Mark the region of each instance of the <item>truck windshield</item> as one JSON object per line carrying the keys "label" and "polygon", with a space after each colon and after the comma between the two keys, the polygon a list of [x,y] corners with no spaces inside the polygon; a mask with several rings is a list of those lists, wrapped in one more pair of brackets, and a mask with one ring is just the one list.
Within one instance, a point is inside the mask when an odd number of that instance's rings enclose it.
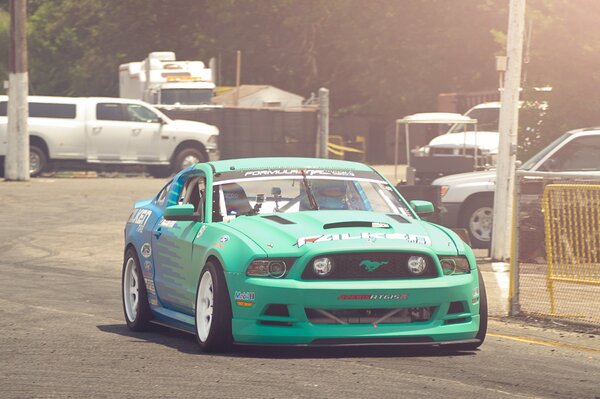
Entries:
{"label": "truck windshield", "polygon": [[474,131],[476,125],[478,131],[499,132],[499,108],[493,108],[486,108],[474,109],[464,115],[477,120],[477,125],[473,124],[467,124],[459,123],[454,125],[447,133],[461,133],[464,131]]}
{"label": "truck windshield", "polygon": [[202,105],[211,104],[212,95],[213,93],[212,89],[163,89],[161,92],[160,104],[164,104],[173,105],[177,104],[186,105]]}

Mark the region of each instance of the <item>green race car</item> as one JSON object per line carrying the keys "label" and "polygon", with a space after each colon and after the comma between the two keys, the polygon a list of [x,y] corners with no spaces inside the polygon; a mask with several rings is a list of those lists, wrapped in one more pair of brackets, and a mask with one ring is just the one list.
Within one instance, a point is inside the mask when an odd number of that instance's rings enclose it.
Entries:
{"label": "green race car", "polygon": [[210,352],[227,350],[231,344],[324,345],[450,345],[462,349],[475,349],[484,341],[487,325],[487,304],[484,287],[472,250],[451,230],[422,220],[418,215],[433,212],[433,204],[423,201],[406,202],[393,186],[371,167],[356,162],[303,158],[252,158],[196,164],[175,175],[154,198],[137,202],[126,226],[122,289],[125,320],[132,330],[143,330],[153,322],[195,334],[202,349]]}

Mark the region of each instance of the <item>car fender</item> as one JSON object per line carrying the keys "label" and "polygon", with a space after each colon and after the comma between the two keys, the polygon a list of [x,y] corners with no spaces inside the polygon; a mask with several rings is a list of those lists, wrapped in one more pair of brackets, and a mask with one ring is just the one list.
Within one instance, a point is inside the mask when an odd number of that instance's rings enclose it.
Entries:
{"label": "car fender", "polygon": [[207,224],[201,228],[194,241],[193,260],[193,264],[200,265],[200,270],[211,256],[216,258],[223,268],[225,273],[243,273],[249,263],[254,259],[263,257],[267,257],[267,253],[257,244],[245,234],[241,234],[237,231],[224,224]]}

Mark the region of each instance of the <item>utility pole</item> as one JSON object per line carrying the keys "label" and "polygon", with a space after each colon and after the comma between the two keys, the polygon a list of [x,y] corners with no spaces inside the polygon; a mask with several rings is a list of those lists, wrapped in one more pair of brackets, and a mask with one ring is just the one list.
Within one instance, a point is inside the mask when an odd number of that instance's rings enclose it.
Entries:
{"label": "utility pole", "polygon": [[510,253],[513,225],[513,208],[515,177],[515,166],[517,146],[518,128],[519,93],[520,89],[525,19],[525,0],[510,0],[507,42],[507,59],[508,63],[505,78],[504,88],[501,93],[501,104],[499,124],[499,146],[495,194],[491,254],[492,259],[499,261],[505,261],[510,257]]}
{"label": "utility pole", "polygon": [[240,86],[241,80],[241,52],[239,49],[236,54],[236,86],[234,100],[234,106],[237,107],[239,106]]}
{"label": "utility pole", "polygon": [[328,158],[328,150],[327,146],[329,138],[329,90],[325,88],[320,88],[318,94],[319,103],[318,108],[318,124],[317,143],[316,156],[319,158]]}
{"label": "utility pole", "polygon": [[5,179],[10,180],[17,180],[24,181],[29,180],[29,145],[28,120],[28,80],[26,22],[26,0],[10,0],[10,35],[8,109],[7,141],[7,153],[5,159]]}

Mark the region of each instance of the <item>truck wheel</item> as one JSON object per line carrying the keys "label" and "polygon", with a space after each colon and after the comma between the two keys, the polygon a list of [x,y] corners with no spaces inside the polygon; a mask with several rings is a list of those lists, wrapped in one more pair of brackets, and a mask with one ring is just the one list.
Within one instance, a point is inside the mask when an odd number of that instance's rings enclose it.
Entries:
{"label": "truck wheel", "polygon": [[174,173],[176,173],[183,169],[192,165],[198,163],[206,162],[206,157],[204,153],[199,150],[195,148],[185,148],[178,152],[174,159],[172,163],[172,168]]}
{"label": "truck wheel", "polygon": [[30,176],[35,177],[39,175],[45,168],[47,164],[47,157],[44,151],[40,148],[35,145],[30,145],[30,157],[29,161],[30,167]]}
{"label": "truck wheel", "polygon": [[493,215],[493,198],[479,197],[468,202],[462,213],[461,223],[462,227],[466,228],[469,233],[472,247],[477,248],[489,248],[491,243]]}

